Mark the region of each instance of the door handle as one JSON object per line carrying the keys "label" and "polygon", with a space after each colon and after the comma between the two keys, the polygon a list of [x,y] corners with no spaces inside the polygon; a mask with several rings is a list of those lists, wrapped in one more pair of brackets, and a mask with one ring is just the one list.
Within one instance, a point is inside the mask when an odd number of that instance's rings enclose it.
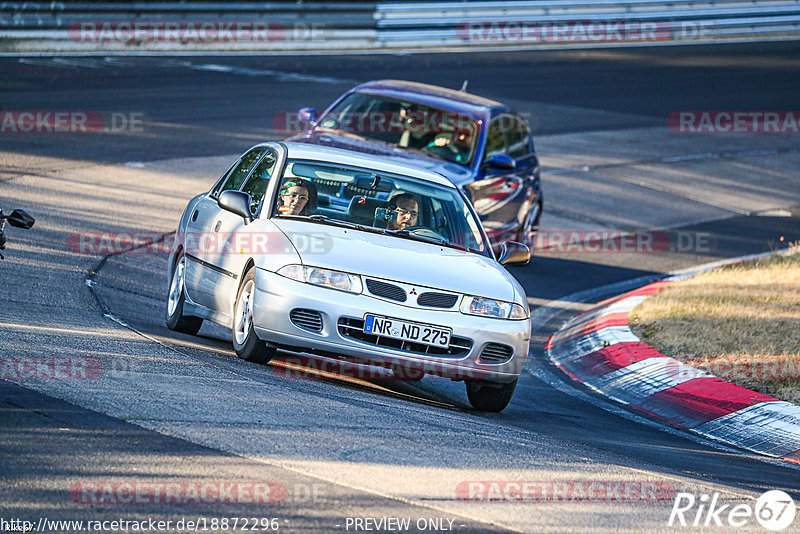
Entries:
{"label": "door handle", "polygon": [[191,221],[194,222],[197,220],[198,214],[198,210],[194,210],[193,215],[192,213]]}
{"label": "door handle", "polygon": [[214,232],[218,232],[221,227],[222,223],[222,221],[220,220],[218,220],[215,225],[214,230]]}

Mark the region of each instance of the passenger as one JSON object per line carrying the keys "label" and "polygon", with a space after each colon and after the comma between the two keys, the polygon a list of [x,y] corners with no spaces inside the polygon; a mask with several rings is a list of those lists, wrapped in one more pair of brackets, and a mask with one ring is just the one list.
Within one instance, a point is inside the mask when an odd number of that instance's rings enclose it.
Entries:
{"label": "passenger", "polygon": [[415,226],[417,225],[419,210],[419,204],[416,196],[410,193],[400,193],[389,199],[389,207],[394,206],[394,210],[397,214],[397,220],[388,222],[387,228],[390,230],[400,230]]}
{"label": "passenger", "polygon": [[296,178],[292,178],[285,182],[280,190],[278,211],[283,215],[311,215],[316,211],[317,203],[317,195],[316,188],[313,183],[307,180]]}

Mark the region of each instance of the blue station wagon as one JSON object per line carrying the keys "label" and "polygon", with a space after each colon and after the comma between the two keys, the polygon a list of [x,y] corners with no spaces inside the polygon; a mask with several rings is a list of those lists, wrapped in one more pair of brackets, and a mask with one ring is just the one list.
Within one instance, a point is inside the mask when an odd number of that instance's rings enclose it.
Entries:
{"label": "blue station wagon", "polygon": [[[410,159],[413,165],[442,174],[466,193],[476,210],[494,249],[498,250],[504,241],[517,241],[530,246],[542,212],[543,204],[539,165],[530,129],[522,117],[502,103],[460,91],[408,81],[380,80],[359,85],[343,95],[319,116],[314,108],[302,108],[298,115],[304,130],[289,140],[299,142],[343,148],[365,153]],[[352,200],[332,194],[333,199],[344,205]]]}

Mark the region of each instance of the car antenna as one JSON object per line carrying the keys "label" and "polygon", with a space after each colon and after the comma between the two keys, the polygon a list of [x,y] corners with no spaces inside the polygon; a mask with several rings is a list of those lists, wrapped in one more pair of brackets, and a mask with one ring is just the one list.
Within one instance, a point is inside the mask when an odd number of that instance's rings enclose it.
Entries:
{"label": "car antenna", "polygon": [[463,82],[461,87],[459,91],[462,92],[466,92],[468,84],[468,80],[465,79]]}

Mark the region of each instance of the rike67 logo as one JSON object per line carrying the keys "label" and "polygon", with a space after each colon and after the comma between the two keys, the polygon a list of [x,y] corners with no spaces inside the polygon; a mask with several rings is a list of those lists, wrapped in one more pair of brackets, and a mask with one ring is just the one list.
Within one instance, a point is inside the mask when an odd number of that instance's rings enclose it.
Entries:
{"label": "rike67 logo", "polygon": [[738,528],[752,525],[753,519],[764,528],[773,531],[781,531],[792,525],[796,514],[796,509],[793,499],[785,492],[778,490],[772,490],[766,492],[759,497],[754,506],[744,503],[732,505],[731,503],[724,504],[720,503],[720,493],[715,493],[711,496],[707,494],[703,494],[698,497],[690,493],[680,492],[676,494],[667,526],[696,527],[720,527],[724,526]]}

